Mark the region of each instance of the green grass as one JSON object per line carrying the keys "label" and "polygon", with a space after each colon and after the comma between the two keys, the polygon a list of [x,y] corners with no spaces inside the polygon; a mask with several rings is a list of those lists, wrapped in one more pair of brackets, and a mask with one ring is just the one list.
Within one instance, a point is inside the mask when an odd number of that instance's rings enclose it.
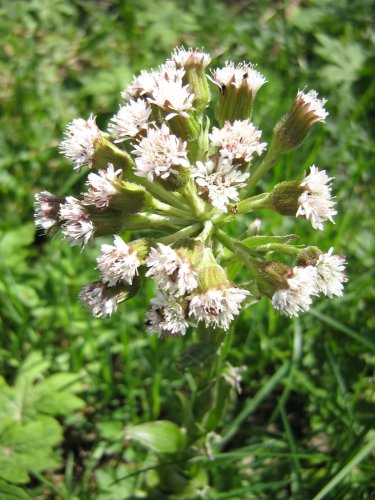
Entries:
{"label": "green grass", "polygon": [[[4,54],[0,60],[0,186],[2,215],[0,225],[0,372],[11,386],[17,369],[30,352],[39,351],[50,364],[50,373],[74,372],[84,379],[81,396],[86,406],[62,418],[64,437],[56,451],[61,465],[56,469],[35,473],[23,487],[31,498],[98,499],[138,498],[153,481],[156,457],[142,447],[123,440],[124,427],[148,421],[170,419],[184,425],[188,420],[188,407],[181,409],[181,394],[193,394],[200,365],[181,370],[181,356],[192,342],[192,338],[160,340],[146,335],[143,326],[143,307],[152,294],[151,287],[121,308],[121,314],[102,321],[91,318],[76,301],[80,285],[95,279],[94,263],[99,243],[82,253],[63,244],[59,237],[50,239],[36,233],[33,224],[33,193],[43,189],[60,194],[79,193],[84,181],[58,153],[58,144],[67,121],[94,112],[103,128],[118,107],[121,92],[136,71],[158,65],[176,44],[203,46],[221,63],[226,59],[253,61],[269,81],[257,98],[253,119],[268,142],[275,122],[288,108],[297,89],[309,86],[328,98],[329,118],[325,127],[316,127],[299,150],[285,157],[260,185],[265,188],[301,174],[313,161],[335,178],[334,189],[340,211],[335,224],[318,233],[307,224],[270,213],[263,219],[262,234],[299,234],[301,240],[347,255],[349,280],[344,298],[317,302],[312,311],[292,321],[276,315],[266,300],[247,308],[236,322],[229,359],[234,366],[246,365],[241,396],[230,395],[227,412],[215,431],[225,438],[223,447],[213,447],[213,460],[202,456],[184,457],[192,470],[200,464],[208,475],[211,488],[207,498],[330,498],[335,499],[372,498],[375,481],[374,450],[375,280],[374,193],[374,43],[371,31],[371,1],[315,1],[297,6],[286,2],[237,2],[132,1],[100,2],[57,0],[53,2],[10,0],[0,6],[0,29]],[[10,487],[3,493],[0,479],[0,498],[10,498]]]}

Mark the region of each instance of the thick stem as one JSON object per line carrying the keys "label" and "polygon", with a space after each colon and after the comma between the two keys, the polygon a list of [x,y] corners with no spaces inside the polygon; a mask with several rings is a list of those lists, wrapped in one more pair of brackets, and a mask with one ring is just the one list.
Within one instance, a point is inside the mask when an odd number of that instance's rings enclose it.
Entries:
{"label": "thick stem", "polygon": [[162,202],[155,198],[153,198],[152,205],[153,208],[166,214],[183,218],[186,218],[187,216],[191,216],[191,212],[186,209],[184,210],[172,206],[168,204]]}

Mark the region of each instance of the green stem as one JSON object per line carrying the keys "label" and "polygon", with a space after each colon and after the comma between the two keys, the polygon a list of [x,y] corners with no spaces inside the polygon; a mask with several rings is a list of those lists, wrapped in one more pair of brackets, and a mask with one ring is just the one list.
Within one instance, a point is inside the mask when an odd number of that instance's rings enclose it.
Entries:
{"label": "green stem", "polygon": [[266,208],[270,205],[268,203],[269,193],[263,193],[261,194],[241,201],[236,205],[235,205],[237,213],[248,213],[258,209]]}
{"label": "green stem", "polygon": [[193,235],[198,232],[201,228],[202,227],[201,223],[195,223],[172,234],[164,237],[159,238],[158,241],[166,245],[168,245],[178,241],[183,238],[185,238]]}
{"label": "green stem", "polygon": [[258,167],[255,170],[252,174],[247,184],[247,190],[250,191],[254,188],[258,181],[273,167],[277,160],[279,156],[273,147],[271,142],[271,145],[265,157]]}
{"label": "green stem", "polygon": [[129,216],[131,217],[125,217],[124,224],[124,229],[129,230],[141,230],[154,229],[166,231],[175,231],[179,225],[186,224],[186,221],[180,219],[162,216],[157,214],[140,213],[140,214]]}
{"label": "green stem", "polygon": [[208,239],[211,237],[214,227],[212,222],[210,221],[206,221],[204,224],[203,230],[199,236],[196,239],[202,242],[203,243],[205,243],[207,239]]}
{"label": "green stem", "polygon": [[188,183],[182,188],[182,192],[187,201],[191,207],[194,215],[199,219],[201,219],[203,215],[207,210],[205,202],[198,196],[196,188],[193,179],[189,179]]}
{"label": "green stem", "polygon": [[232,252],[237,255],[240,259],[244,261],[248,267],[253,279],[258,273],[258,269],[259,267],[257,262],[254,258],[250,256],[247,248],[239,242],[234,240],[230,237],[225,234],[222,230],[218,230],[214,233],[218,240]]}
{"label": "green stem", "polygon": [[111,152],[116,158],[120,162],[120,166],[124,167],[126,179],[143,186],[153,195],[160,199],[162,201],[182,210],[186,210],[186,206],[178,193],[169,192],[156,182],[151,181],[144,177],[138,176],[134,174],[135,164],[129,153],[121,150],[111,143],[109,143]]}
{"label": "green stem", "polygon": [[267,244],[258,246],[253,249],[254,251],[259,252],[267,253],[268,252],[278,252],[293,256],[296,256],[301,253],[302,249],[302,248],[291,245],[289,245],[281,243],[269,243]]}
{"label": "green stem", "polygon": [[191,212],[187,211],[186,209],[184,210],[181,209],[162,202],[155,198],[153,198],[152,205],[155,209],[165,213],[173,216],[177,216],[182,218],[186,218],[187,216],[191,216]]}

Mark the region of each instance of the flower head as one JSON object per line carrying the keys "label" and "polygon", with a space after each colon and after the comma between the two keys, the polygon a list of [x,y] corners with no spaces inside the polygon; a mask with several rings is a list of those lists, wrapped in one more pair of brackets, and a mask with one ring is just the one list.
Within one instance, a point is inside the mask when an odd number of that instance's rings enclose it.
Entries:
{"label": "flower head", "polygon": [[108,164],[107,170],[99,170],[98,174],[89,173],[87,183],[89,187],[88,192],[84,194],[82,203],[86,205],[93,205],[99,208],[109,207],[110,203],[111,197],[118,193],[118,190],[115,185],[121,175],[122,171],[121,169],[115,170],[113,164]]}
{"label": "flower head", "polygon": [[298,201],[299,207],[295,216],[303,216],[311,221],[313,228],[323,230],[323,222],[327,220],[334,222],[333,217],[337,212],[334,207],[335,203],[331,196],[331,187],[330,183],[332,179],[327,176],[325,170],[319,171],[317,167],[313,165],[310,168],[310,173],[299,185],[304,188],[303,193],[299,196]]}
{"label": "flower head", "polygon": [[180,67],[193,66],[199,66],[205,68],[208,66],[211,61],[211,58],[209,54],[203,52],[198,49],[185,49],[184,47],[180,47],[173,50],[171,59],[179,69]]}
{"label": "flower head", "polygon": [[157,248],[152,248],[146,260],[146,264],[149,269],[145,276],[153,277],[160,288],[173,293],[183,295],[197,287],[197,282],[196,278],[197,272],[193,268],[191,262],[169,246],[158,243]]}
{"label": "flower head", "polygon": [[138,253],[130,246],[125,243],[120,236],[114,235],[114,245],[103,244],[101,247],[101,254],[97,257],[98,269],[101,270],[103,282],[106,283],[111,287],[119,283],[123,283],[131,285],[135,276],[138,275],[138,269],[141,264]]}
{"label": "flower head", "polygon": [[101,140],[102,135],[96,124],[94,115],[90,115],[89,119],[85,120],[81,118],[75,119],[69,124],[65,132],[65,139],[61,142],[60,151],[66,158],[73,162],[75,170],[79,170],[84,166],[92,167],[95,150],[95,146],[96,142]]}
{"label": "flower head", "polygon": [[312,295],[317,295],[317,270],[314,266],[300,267],[296,266],[290,270],[289,276],[286,277],[286,288],[276,290],[272,297],[272,304],[275,309],[288,316],[297,316],[300,312],[308,310],[312,303]]}
{"label": "flower head", "polygon": [[232,287],[218,289],[209,289],[201,293],[194,294],[190,296],[189,315],[193,317],[198,321],[203,321],[207,327],[213,326],[215,328],[219,327],[228,330],[230,324],[234,318],[234,316],[239,314],[241,308],[241,304],[250,293],[249,291],[243,289]]}
{"label": "flower head", "polygon": [[121,301],[119,296],[115,289],[108,288],[107,286],[100,282],[97,282],[83,286],[79,295],[79,298],[83,306],[89,309],[94,317],[101,318],[111,316],[113,312],[117,311],[119,302]]}
{"label": "flower head", "polygon": [[346,265],[346,260],[344,256],[340,255],[333,255],[333,248],[332,248],[326,253],[322,253],[319,257],[316,263],[317,275],[317,279],[316,284],[318,292],[322,293],[330,298],[334,296],[343,296],[343,283],[347,282],[348,279],[344,272]]}
{"label": "flower head", "polygon": [[36,226],[41,228],[47,231],[59,223],[59,213],[61,205],[65,202],[65,197],[59,197],[52,194],[47,191],[43,191],[35,194],[35,222]]}
{"label": "flower head", "polygon": [[151,300],[151,307],[147,312],[145,321],[148,333],[152,334],[156,333],[160,336],[171,336],[184,335],[188,326],[188,322],[186,318],[184,303],[180,300],[173,296],[169,296],[159,291],[158,291],[157,296]]}
{"label": "flower head", "polygon": [[144,99],[138,99],[136,100],[130,100],[126,105],[121,107],[118,113],[112,118],[108,128],[109,132],[115,137],[114,143],[122,142],[130,138],[134,138],[143,130],[147,130],[149,124],[149,120],[152,109]]}
{"label": "flower head", "polygon": [[252,93],[253,97],[264,83],[266,83],[266,79],[255,69],[254,65],[246,63],[241,63],[236,66],[230,61],[226,61],[224,68],[218,68],[212,71],[213,80],[220,88],[225,89],[232,85],[239,89],[241,86],[246,88]]}
{"label": "flower head", "polygon": [[204,163],[199,160],[191,170],[191,174],[197,184],[200,196],[206,193],[211,204],[224,212],[228,211],[226,206],[231,200],[238,201],[239,199],[237,189],[246,186],[245,181],[249,178],[249,173],[244,173],[235,167],[229,159],[220,158],[218,162],[210,160]]}
{"label": "flower head", "polygon": [[220,153],[223,158],[227,158],[231,160],[242,160],[246,162],[249,162],[253,159],[254,153],[261,155],[267,144],[265,143],[260,143],[260,139],[262,132],[259,130],[248,120],[235,120],[233,124],[227,121],[222,129],[213,127],[212,132],[209,136],[213,145],[220,147]]}
{"label": "flower head", "polygon": [[304,113],[308,116],[311,125],[316,122],[324,122],[329,113],[325,110],[324,106],[328,99],[318,99],[318,93],[314,90],[309,91],[308,93],[304,93],[303,91],[299,90],[297,94],[296,100],[294,106],[295,110],[303,109]]}
{"label": "flower head", "polygon": [[166,80],[163,75],[156,77],[156,83],[151,93],[151,95],[148,99],[149,102],[161,108],[168,113],[165,118],[167,121],[175,116],[180,115],[187,118],[189,117],[188,111],[193,110],[193,103],[195,96],[191,91],[190,85],[183,85],[181,81],[177,80]]}
{"label": "flower head", "polygon": [[187,159],[186,143],[181,141],[178,137],[170,133],[167,125],[163,124],[160,129],[156,128],[149,129],[147,136],[134,145],[134,153],[137,157],[135,161],[137,169],[135,175],[146,177],[152,181],[156,176],[164,179],[168,178],[171,173],[176,174],[181,167],[188,167],[189,163]]}
{"label": "flower head", "polygon": [[88,212],[78,199],[70,196],[66,198],[65,203],[61,205],[59,216],[63,222],[62,227],[62,231],[64,236],[70,243],[73,246],[80,244],[83,246],[93,239],[95,228]]}

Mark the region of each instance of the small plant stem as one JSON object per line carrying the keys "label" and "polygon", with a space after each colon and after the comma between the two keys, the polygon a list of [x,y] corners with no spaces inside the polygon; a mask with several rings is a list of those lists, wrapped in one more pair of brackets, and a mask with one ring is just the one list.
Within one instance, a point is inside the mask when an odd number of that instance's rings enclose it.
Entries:
{"label": "small plant stem", "polygon": [[205,243],[207,239],[208,239],[211,237],[214,227],[211,221],[206,221],[204,224],[203,230],[199,236],[196,239],[202,242],[203,243]]}
{"label": "small plant stem", "polygon": [[152,205],[155,209],[170,215],[185,218],[190,215],[189,211],[180,209],[181,208],[174,207],[170,205],[160,201],[158,199],[154,198],[152,202]]}
{"label": "small plant stem", "polygon": [[183,238],[185,238],[193,235],[199,231],[201,229],[202,225],[201,223],[196,223],[184,228],[177,232],[167,236],[159,238],[158,241],[166,245],[168,245],[178,241]]}
{"label": "small plant stem", "polygon": [[215,235],[219,241],[231,251],[235,254],[247,265],[253,279],[258,273],[258,263],[254,258],[250,256],[247,248],[239,242],[234,240],[230,237],[226,235],[223,231],[219,229],[215,233]]}
{"label": "small plant stem", "polygon": [[157,214],[151,214],[141,213],[125,219],[124,230],[140,230],[153,229],[165,231],[175,231],[179,225],[186,224],[186,220],[162,216]]}
{"label": "small plant stem", "polygon": [[250,191],[254,188],[258,181],[273,167],[277,160],[279,156],[274,150],[271,143],[271,146],[268,151],[265,157],[258,167],[255,170],[252,174],[247,184],[247,190]]}
{"label": "small plant stem", "polygon": [[267,193],[262,193],[262,194],[240,201],[235,207],[237,213],[248,213],[258,209],[265,208],[269,206],[268,202],[269,194]]}
{"label": "small plant stem", "polygon": [[196,188],[193,179],[189,179],[188,183],[182,188],[182,192],[192,209],[194,216],[201,220],[204,213],[207,212],[207,208],[205,202],[198,196]]}
{"label": "small plant stem", "polygon": [[254,247],[253,251],[266,253],[269,252],[278,252],[293,256],[296,256],[301,253],[302,249],[302,248],[291,245],[280,243],[268,243],[268,244],[257,246],[259,247]]}

